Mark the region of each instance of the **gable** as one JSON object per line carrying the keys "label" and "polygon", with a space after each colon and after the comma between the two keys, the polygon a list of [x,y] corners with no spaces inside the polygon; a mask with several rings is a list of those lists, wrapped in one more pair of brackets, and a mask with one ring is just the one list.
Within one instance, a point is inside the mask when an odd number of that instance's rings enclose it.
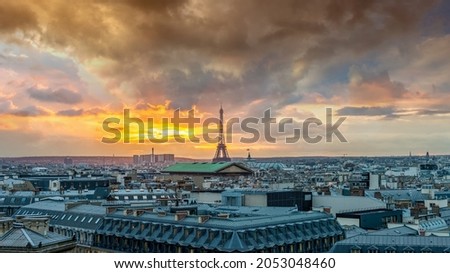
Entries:
{"label": "gable", "polygon": [[219,171],[218,173],[237,173],[247,174],[251,173],[247,170],[236,165],[231,165]]}

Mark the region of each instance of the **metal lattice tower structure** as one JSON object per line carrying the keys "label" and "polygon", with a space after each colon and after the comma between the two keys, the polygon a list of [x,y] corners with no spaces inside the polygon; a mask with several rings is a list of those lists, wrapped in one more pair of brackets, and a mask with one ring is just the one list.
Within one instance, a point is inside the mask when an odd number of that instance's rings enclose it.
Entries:
{"label": "metal lattice tower structure", "polygon": [[220,113],[219,126],[219,141],[216,150],[215,155],[212,161],[213,163],[218,162],[227,162],[231,161],[231,159],[228,154],[227,148],[226,148],[224,135],[223,130],[223,114],[224,112],[221,105],[219,113]]}

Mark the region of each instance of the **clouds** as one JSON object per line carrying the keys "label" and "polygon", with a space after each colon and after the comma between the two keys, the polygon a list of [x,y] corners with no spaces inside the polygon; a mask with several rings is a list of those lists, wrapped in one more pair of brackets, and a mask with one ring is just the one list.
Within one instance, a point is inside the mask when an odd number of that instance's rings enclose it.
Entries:
{"label": "clouds", "polygon": [[[319,115],[327,107],[333,107],[338,115],[353,116],[352,120],[364,123],[366,119],[390,120],[404,127],[403,119],[441,117],[447,115],[448,109],[443,102],[450,100],[449,59],[450,37],[445,28],[429,30],[436,20],[433,16],[444,3],[432,1],[331,1],[262,0],[199,1],[195,0],[149,1],[130,0],[126,1],[76,1],[69,5],[61,0],[42,1],[0,1],[0,112],[12,119],[32,120],[60,132],[69,131],[64,122],[86,119],[86,124],[100,128],[100,117],[121,114],[124,108],[130,108],[145,116],[150,113],[157,117],[178,108],[185,110],[194,107],[199,114],[205,116],[216,115],[219,105],[223,104],[227,116],[259,116],[270,107],[277,116],[293,116],[300,119],[308,115]],[[443,14],[438,20],[449,20],[447,14]]]}
{"label": "clouds", "polygon": [[[105,81],[106,87],[111,94],[129,102],[143,99],[154,104],[162,104],[166,100],[172,101],[174,106],[185,108],[197,105],[211,111],[211,100],[232,104],[238,110],[244,109],[246,105],[256,98],[266,98],[270,106],[281,108],[289,104],[301,102],[303,97],[302,93],[310,91],[299,88],[303,81],[310,81],[309,87],[320,83],[329,64],[345,55],[348,60],[356,60],[390,42],[400,43],[399,37],[414,35],[416,26],[432,3],[420,1],[414,3],[402,2],[343,1],[338,4],[333,1],[303,2],[286,0],[279,4],[269,1],[228,1],[224,2],[176,1],[114,1],[107,4],[103,1],[81,1],[68,6],[62,1],[52,1],[27,5],[28,10],[36,14],[36,41],[39,45],[69,52],[73,58],[80,61]],[[4,9],[13,9],[5,5]]]}
{"label": "clouds", "polygon": [[84,112],[83,109],[68,109],[66,110],[62,110],[57,112],[56,115],[61,116],[72,117],[77,116],[81,116],[83,113]]}
{"label": "clouds", "polygon": [[401,82],[392,81],[387,71],[377,71],[371,70],[366,67],[359,67],[353,66],[350,68],[349,77],[350,82],[349,87],[350,97],[352,102],[361,104],[390,103],[394,100],[404,97],[408,91]]}
{"label": "clouds", "polygon": [[10,114],[21,117],[31,117],[46,116],[51,114],[51,111],[43,107],[39,106],[27,106],[27,107],[19,109],[14,110],[10,112]]}
{"label": "clouds", "polygon": [[38,25],[38,21],[35,13],[29,7],[21,5],[20,1],[3,1],[0,5],[0,14],[3,14],[0,18],[0,33],[5,33],[19,31],[27,31],[32,29],[36,29]]}
{"label": "clouds", "polygon": [[27,90],[31,98],[35,99],[42,102],[51,102],[67,104],[77,104],[82,102],[82,96],[78,93],[74,91],[68,89],[62,88],[54,90],[50,89],[39,89],[32,87]]}
{"label": "clouds", "polygon": [[377,117],[384,120],[393,120],[401,118],[417,118],[431,116],[446,116],[450,115],[450,108],[447,106],[438,106],[434,108],[427,109],[407,108],[399,108],[395,106],[377,107],[370,107],[365,106],[361,107],[346,106],[337,110],[336,114],[340,116],[368,117]]}
{"label": "clouds", "polygon": [[349,106],[337,110],[337,114],[341,116],[378,116],[391,115],[395,112],[395,108],[391,107],[353,107]]}
{"label": "clouds", "polygon": [[21,108],[16,106],[13,101],[12,101],[8,99],[1,99],[1,96],[0,98],[0,114],[16,116],[21,117],[30,117],[43,116],[50,115],[51,111],[43,107],[39,106],[29,106]]}

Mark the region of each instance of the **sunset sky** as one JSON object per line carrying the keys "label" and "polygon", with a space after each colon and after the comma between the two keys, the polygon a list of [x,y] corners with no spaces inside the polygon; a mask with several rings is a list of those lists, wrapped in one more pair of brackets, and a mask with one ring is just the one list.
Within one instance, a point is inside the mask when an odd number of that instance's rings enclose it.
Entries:
{"label": "sunset sky", "polygon": [[[0,0],[0,156],[85,155],[128,155],[148,153],[154,146],[156,153],[175,153],[177,157],[212,158],[215,145],[206,142],[178,144],[169,135],[169,143],[138,143],[136,126],[132,126],[131,143],[104,144],[101,137],[112,137],[102,129],[103,120],[112,117],[123,119],[123,109],[130,109],[131,116],[143,119],[171,117],[177,108],[184,116],[191,108],[201,120],[218,115],[218,109],[223,105],[226,120],[235,117],[261,117],[268,108],[277,119],[294,118],[285,133],[273,132],[277,143],[269,143],[263,139],[253,144],[238,143],[240,137],[251,136],[236,128],[228,147],[231,157],[243,157],[250,148],[254,157],[279,156],[405,155],[410,154],[450,154],[450,1],[263,1],[259,0],[221,1],[176,0],[168,1],[113,1],[101,0],[79,1],[50,0],[46,1]],[[292,135],[292,126],[299,128],[305,119],[315,117],[325,122],[326,108],[333,108],[333,123],[341,117],[347,117],[339,128],[348,142],[342,143],[334,136],[332,143],[320,142],[314,145],[301,140],[294,144],[284,144],[284,138]],[[323,125],[311,127],[311,134],[323,134]],[[202,129],[199,123],[194,133],[200,136]],[[186,127],[181,127],[181,135],[187,134]],[[116,127],[123,133],[123,123]]]}

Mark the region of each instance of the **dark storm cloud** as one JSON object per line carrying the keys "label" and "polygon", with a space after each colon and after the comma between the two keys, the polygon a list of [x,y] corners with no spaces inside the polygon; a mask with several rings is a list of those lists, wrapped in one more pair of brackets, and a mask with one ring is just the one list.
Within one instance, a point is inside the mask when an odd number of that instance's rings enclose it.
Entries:
{"label": "dark storm cloud", "polygon": [[416,114],[419,115],[439,115],[450,114],[450,109],[446,108],[448,109],[424,109],[418,110]]}
{"label": "dark storm cloud", "polygon": [[62,110],[57,112],[56,114],[57,116],[61,116],[72,117],[84,115],[82,114],[84,113],[83,109],[68,109],[66,110]]}
{"label": "dark storm cloud", "polygon": [[5,33],[17,31],[26,31],[38,28],[38,21],[35,13],[29,7],[25,5],[21,5],[21,2],[25,4],[25,1],[1,1],[0,6],[0,34]]}
{"label": "dark storm cloud", "polygon": [[[301,101],[306,90],[299,89],[297,84],[307,77],[315,76],[318,82],[322,80],[320,75],[311,75],[311,67],[326,67],[340,56],[344,56],[351,62],[393,43],[402,44],[416,35],[417,25],[433,2],[427,1],[298,1],[292,0],[276,1],[76,1],[70,5],[63,1],[49,1],[33,3],[31,11],[38,14],[35,24],[24,25],[20,22],[12,23],[6,29],[25,28],[32,25],[38,25],[39,43],[63,50],[69,50],[79,61],[88,63],[92,60],[104,60],[107,64],[95,67],[94,72],[101,76],[109,89],[123,89],[124,96],[131,96],[152,104],[160,104],[169,99],[175,107],[188,108],[195,104],[211,110],[221,101],[237,109],[244,108],[254,100],[263,99],[270,106],[278,108]],[[14,9],[10,5],[2,5],[4,13]],[[394,86],[389,86],[401,90],[401,86]]]}
{"label": "dark storm cloud", "polygon": [[74,117],[82,116],[87,115],[96,115],[106,113],[106,111],[102,109],[98,108],[94,108],[90,109],[69,109],[61,110],[57,112],[56,113],[57,116]]}
{"label": "dark storm cloud", "polygon": [[364,66],[362,67],[352,66],[349,75],[350,81],[349,90],[352,102],[370,104],[381,102],[390,102],[393,100],[401,98],[407,95],[410,91],[406,89],[403,83],[391,80],[388,71],[379,71],[368,68]]}
{"label": "dark storm cloud", "polygon": [[27,90],[30,97],[39,101],[46,102],[60,103],[67,104],[76,104],[82,102],[82,96],[78,93],[69,89],[62,88],[54,90],[50,89],[37,89],[33,87]]}
{"label": "dark storm cloud", "polygon": [[368,106],[360,107],[354,107],[348,106],[337,110],[336,114],[340,116],[383,116],[383,119],[387,120],[391,120],[409,116],[426,116],[445,115],[450,114],[450,110],[448,107],[444,107],[437,109],[402,109],[391,106],[383,107],[372,107]]}
{"label": "dark storm cloud", "polygon": [[393,115],[393,113],[397,110],[393,107],[352,107],[348,106],[337,110],[337,114],[340,116],[382,116]]}
{"label": "dark storm cloud", "polygon": [[23,117],[30,117],[47,116],[51,114],[52,113],[48,110],[42,107],[36,106],[30,106],[19,109],[11,110],[9,114],[16,116]]}

